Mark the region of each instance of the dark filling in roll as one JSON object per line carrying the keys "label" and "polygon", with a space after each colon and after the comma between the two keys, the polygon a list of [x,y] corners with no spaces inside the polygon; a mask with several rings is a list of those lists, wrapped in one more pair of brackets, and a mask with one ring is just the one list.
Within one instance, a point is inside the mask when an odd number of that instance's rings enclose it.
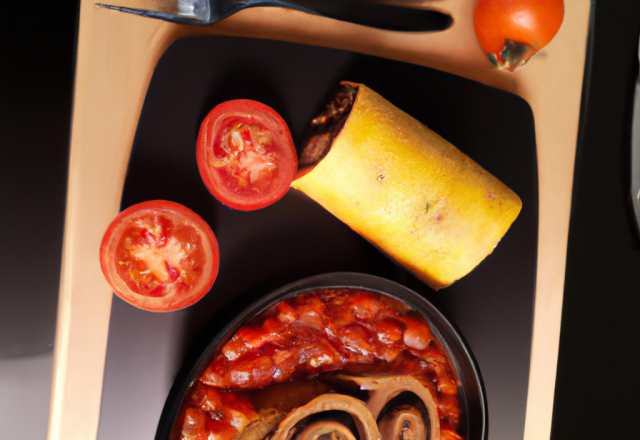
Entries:
{"label": "dark filling in roll", "polygon": [[344,125],[354,103],[357,93],[357,89],[349,85],[344,84],[340,89],[332,100],[321,114],[312,120],[307,130],[303,147],[299,160],[299,166],[306,166],[314,164],[320,161],[329,151],[334,139],[338,134]]}

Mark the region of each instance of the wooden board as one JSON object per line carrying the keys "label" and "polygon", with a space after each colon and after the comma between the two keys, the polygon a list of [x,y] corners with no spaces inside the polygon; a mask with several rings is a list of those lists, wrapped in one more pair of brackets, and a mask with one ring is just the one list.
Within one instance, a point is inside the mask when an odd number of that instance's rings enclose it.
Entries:
{"label": "wooden board", "polygon": [[169,45],[180,38],[199,35],[230,35],[291,41],[349,50],[432,67],[517,94],[528,102],[534,115],[538,162],[539,198],[539,217],[536,288],[529,384],[524,439],[548,438],[550,434],[573,174],[589,18],[589,2],[585,0],[566,0],[564,24],[543,57],[539,57],[515,75],[496,71],[485,59],[474,37],[471,22],[473,0],[442,0],[436,5],[454,16],[454,24],[449,30],[434,34],[403,34],[369,29],[324,18],[275,8],[258,8],[244,11],[214,26],[206,27],[177,25],[98,8],[89,0],[81,4],[63,259],[56,340],[49,439],[95,439],[97,430],[112,292],[101,274],[97,256],[100,240],[107,225],[118,212],[131,148],[143,103],[156,63]]}

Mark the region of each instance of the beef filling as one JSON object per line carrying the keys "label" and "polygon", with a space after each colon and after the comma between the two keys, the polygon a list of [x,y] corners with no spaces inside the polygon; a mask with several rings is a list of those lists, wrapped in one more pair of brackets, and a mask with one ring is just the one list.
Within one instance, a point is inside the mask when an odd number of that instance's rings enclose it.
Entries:
{"label": "beef filling", "polygon": [[354,103],[357,93],[357,89],[349,85],[343,85],[332,100],[321,114],[312,120],[308,128],[303,148],[299,158],[299,166],[308,166],[316,163],[326,156],[330,149],[334,139],[338,134],[344,125]]}

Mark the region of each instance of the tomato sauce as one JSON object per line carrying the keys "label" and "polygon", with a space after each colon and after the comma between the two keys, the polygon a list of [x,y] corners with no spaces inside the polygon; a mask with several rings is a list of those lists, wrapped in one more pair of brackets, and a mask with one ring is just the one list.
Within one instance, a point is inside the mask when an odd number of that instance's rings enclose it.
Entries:
{"label": "tomato sauce", "polygon": [[[374,292],[349,288],[319,290],[284,300],[252,320],[233,336],[210,363],[187,400],[178,422],[182,429],[182,439],[195,440],[206,439],[231,440],[240,434],[248,424],[270,412],[282,410],[282,403],[269,402],[269,390],[273,389],[271,400],[282,400],[283,390],[298,390],[298,401],[310,388],[309,381],[321,382],[335,371],[367,376],[408,375],[415,377],[432,395],[436,403],[441,425],[441,438],[460,438],[456,433],[460,415],[457,381],[447,355],[422,316],[401,302]],[[332,385],[318,385],[324,390],[343,392]],[[257,390],[262,395],[254,399]],[[211,419],[221,423],[212,424]]]}

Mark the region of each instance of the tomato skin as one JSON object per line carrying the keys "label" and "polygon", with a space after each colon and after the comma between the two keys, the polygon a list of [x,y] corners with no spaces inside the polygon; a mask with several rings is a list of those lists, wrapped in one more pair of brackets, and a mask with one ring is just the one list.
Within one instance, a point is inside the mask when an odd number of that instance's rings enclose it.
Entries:
{"label": "tomato skin", "polygon": [[[141,309],[159,312],[173,311],[192,305],[204,296],[211,288],[216,278],[219,266],[219,251],[216,238],[208,224],[199,216],[184,206],[171,201],[155,200],[134,205],[121,212],[112,222],[103,236],[100,248],[100,265],[106,280],[121,299]],[[169,255],[163,261],[162,255]],[[178,258],[172,257],[177,252]],[[149,261],[156,266],[149,266]]]}
{"label": "tomato skin", "polygon": [[[287,124],[273,109],[261,103],[250,100],[232,100],[218,105],[206,116],[201,125],[197,141],[196,154],[199,171],[207,189],[224,205],[237,210],[248,211],[260,209],[275,203],[286,194],[297,170],[298,163],[296,150]],[[247,149],[246,145],[253,146],[254,141],[259,144],[264,140],[266,147],[256,146],[255,150]],[[234,131],[240,123],[246,129],[237,129],[239,137],[228,134],[229,130]],[[234,150],[233,141],[245,146]],[[222,146],[225,135],[229,141]],[[258,137],[254,136],[254,129],[258,131]]]}
{"label": "tomato skin", "polygon": [[[525,64],[531,56],[548,44],[557,33],[562,23],[564,14],[564,5],[562,0],[477,0],[474,12],[474,25],[477,38],[483,50],[496,65],[503,70],[512,71]],[[508,46],[514,42],[518,53],[513,53],[514,49]]]}

